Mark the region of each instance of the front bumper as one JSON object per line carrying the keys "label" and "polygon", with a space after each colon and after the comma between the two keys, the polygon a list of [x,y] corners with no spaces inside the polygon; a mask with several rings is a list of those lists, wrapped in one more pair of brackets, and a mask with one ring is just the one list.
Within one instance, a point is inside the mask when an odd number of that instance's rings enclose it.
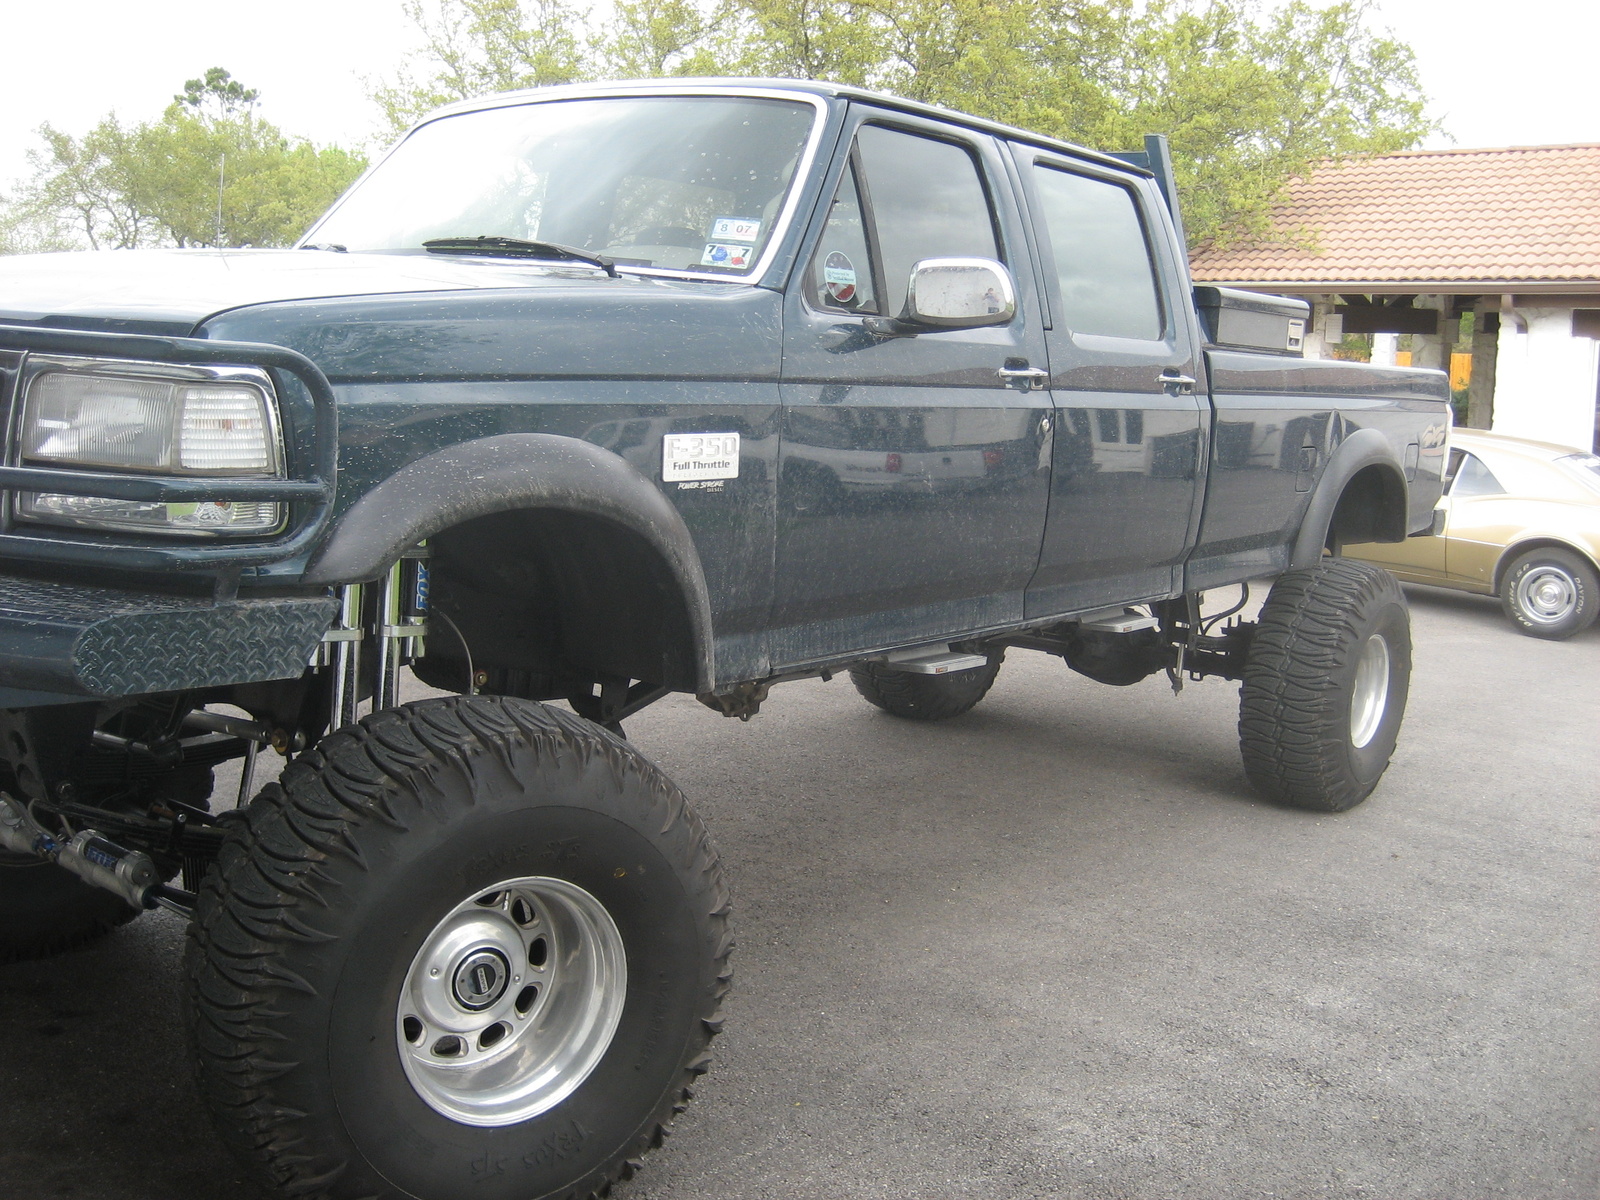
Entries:
{"label": "front bumper", "polygon": [[73,585],[0,576],[0,708],[59,703],[299,677],[337,613],[337,600],[330,596],[240,599],[214,603],[206,599]]}

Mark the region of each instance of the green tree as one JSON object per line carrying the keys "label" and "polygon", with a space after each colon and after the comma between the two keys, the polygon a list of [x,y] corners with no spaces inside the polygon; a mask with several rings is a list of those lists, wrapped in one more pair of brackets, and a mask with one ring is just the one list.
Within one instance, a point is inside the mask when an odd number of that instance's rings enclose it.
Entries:
{"label": "green tree", "polygon": [[129,172],[127,198],[139,212],[150,215],[170,242],[179,246],[277,246],[291,243],[347,186],[365,165],[362,157],[338,148],[319,149],[304,141],[294,142],[246,108],[199,116],[182,104],[173,104],[159,122],[140,127],[133,138],[136,154]]}
{"label": "green tree", "polygon": [[59,242],[84,244],[93,249],[120,249],[146,244],[159,237],[157,222],[130,201],[131,175],[137,160],[133,132],[110,114],[79,139],[46,124],[37,131],[44,144],[27,152],[34,174],[33,181],[22,188],[12,209],[13,241],[59,246]]}
{"label": "green tree", "polygon": [[183,91],[173,97],[175,103],[215,118],[229,117],[250,110],[259,96],[258,91],[247,88],[222,67],[212,67],[202,77],[186,81]]}
{"label": "green tree", "polygon": [[588,13],[561,0],[406,0],[403,10],[422,35],[423,47],[398,71],[394,81],[377,86],[374,96],[386,123],[393,132],[403,131],[425,112],[446,103],[502,91],[577,81],[590,76],[584,50],[592,35],[588,27]]}
{"label": "green tree", "polygon": [[408,12],[422,36],[422,47],[378,97],[392,130],[398,132],[436,103],[505,89],[584,79],[670,74],[766,75],[821,79],[873,88],[970,112],[1098,148],[1137,147],[1147,131],[1170,136],[1191,240],[1222,241],[1260,231],[1287,182],[1325,159],[1413,147],[1432,130],[1409,48],[1372,29],[1375,10],[1369,0],[1345,0],[1322,8],[1311,0],[1288,0],[1272,8],[1253,0],[763,0],[617,0],[609,20],[592,26],[588,14],[557,0],[408,0]]}
{"label": "green tree", "polygon": [[703,8],[690,0],[617,0],[610,20],[601,27],[592,40],[594,55],[604,66],[606,74],[620,78],[644,78],[674,75],[710,75],[725,68],[714,47],[717,31],[729,18],[731,8],[726,4]]}
{"label": "green tree", "polygon": [[1200,9],[1166,11],[1165,19],[1145,20],[1126,45],[1125,69],[1112,74],[1120,83],[1108,92],[1116,114],[1105,134],[1110,145],[1135,145],[1141,131],[1162,131],[1171,138],[1179,187],[1192,240],[1220,243],[1265,231],[1273,205],[1291,178],[1306,174],[1324,160],[1411,148],[1433,131],[1409,47],[1368,29],[1373,7],[1364,0],[1350,0],[1321,9],[1297,0],[1262,15],[1234,0],[1219,0]]}
{"label": "green tree", "polygon": [[0,248],[59,248],[64,242],[97,249],[163,245],[190,246],[276,246],[291,243],[349,184],[366,165],[361,155],[289,138],[255,113],[256,91],[244,87],[221,68],[213,68],[202,78],[188,81],[158,122],[124,125],[111,113],[81,138],[44,125],[39,132],[44,146],[29,153],[35,175],[17,194],[8,237]]}

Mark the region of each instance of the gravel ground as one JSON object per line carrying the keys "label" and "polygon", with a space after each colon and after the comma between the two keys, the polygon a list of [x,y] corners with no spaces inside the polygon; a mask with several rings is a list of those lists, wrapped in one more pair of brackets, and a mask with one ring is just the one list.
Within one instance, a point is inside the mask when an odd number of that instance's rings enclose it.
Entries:
{"label": "gravel ground", "polygon": [[[669,1143],[614,1200],[864,1200],[869,1197],[1125,1200],[1291,1198],[1590,1200],[1600,1192],[1595,845],[1600,792],[1600,627],[1564,644],[1516,635],[1490,600],[1412,590],[1417,649],[1411,705],[1394,763],[1375,797],[1348,815],[1326,816],[1272,808],[1248,794],[1235,743],[1236,688],[1218,680],[1191,685],[1177,699],[1157,680],[1123,690],[1092,684],[1043,656],[1014,651],[989,699],[962,719],[925,727],[869,709],[844,679],[784,685],[752,723],[726,721],[679,696],[629,721],[630,737],[682,784],[711,826],[736,888],[736,989],[714,1067]],[[50,962],[0,967],[0,1199],[230,1200],[255,1194],[212,1134],[187,1074],[176,991],[182,923],[155,912],[96,946]]]}

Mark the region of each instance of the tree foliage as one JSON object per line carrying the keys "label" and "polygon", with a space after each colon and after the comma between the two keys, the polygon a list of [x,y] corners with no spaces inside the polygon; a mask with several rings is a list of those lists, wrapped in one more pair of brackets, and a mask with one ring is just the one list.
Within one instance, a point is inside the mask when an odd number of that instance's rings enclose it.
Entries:
{"label": "tree foliage", "polygon": [[99,249],[162,245],[191,246],[287,245],[346,188],[365,165],[361,155],[291,139],[255,113],[257,94],[214,67],[201,78],[190,80],[157,122],[124,125],[113,112],[78,138],[47,125],[38,130],[43,145],[29,152],[34,175],[13,200],[4,249],[51,249],[80,244]]}
{"label": "tree foliage", "polygon": [[[583,51],[587,13],[561,0],[406,0],[403,11],[421,33],[426,49],[416,57],[418,63],[402,66],[393,81],[379,86],[374,95],[387,123],[398,133],[426,112],[445,103],[502,91],[571,82],[587,75]],[[428,73],[418,78],[419,64]]]}
{"label": "tree foliage", "polygon": [[1324,159],[1413,147],[1431,131],[1410,48],[1374,29],[1371,0],[1346,0],[1325,6],[1306,0],[1290,0],[1271,7],[1253,0],[747,0],[617,0],[604,20],[561,0],[410,0],[406,10],[421,34],[421,47],[378,95],[386,121],[397,133],[438,103],[507,89],[592,79],[694,74],[822,79],[876,89],[985,116],[1098,148],[1138,147],[1147,131],[1169,134],[1192,241],[1222,241],[1260,231],[1287,182]]}

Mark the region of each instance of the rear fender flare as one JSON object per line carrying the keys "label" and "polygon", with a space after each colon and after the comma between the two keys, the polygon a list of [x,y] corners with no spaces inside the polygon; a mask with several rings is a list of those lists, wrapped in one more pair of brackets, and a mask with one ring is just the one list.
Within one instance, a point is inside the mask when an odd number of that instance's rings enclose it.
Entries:
{"label": "rear fender flare", "polygon": [[427,538],[467,520],[505,511],[540,508],[562,510],[610,520],[644,538],[662,557],[682,593],[694,641],[696,669],[702,690],[709,690],[713,673],[711,612],[703,568],[690,533],[678,511],[652,482],[619,456],[591,443],[547,433],[502,434],[448,447],[411,462],[367,492],[337,519],[332,530],[310,561],[304,582],[331,585],[375,580],[404,552]]}
{"label": "rear fender flare", "polygon": [[1322,557],[1334,516],[1351,480],[1364,469],[1376,466],[1383,474],[1388,488],[1397,489],[1400,502],[1398,510],[1401,532],[1391,540],[1403,540],[1407,490],[1404,469],[1388,440],[1379,430],[1369,428],[1355,431],[1343,440],[1331,456],[1310,500],[1291,554],[1290,569],[1312,566]]}

